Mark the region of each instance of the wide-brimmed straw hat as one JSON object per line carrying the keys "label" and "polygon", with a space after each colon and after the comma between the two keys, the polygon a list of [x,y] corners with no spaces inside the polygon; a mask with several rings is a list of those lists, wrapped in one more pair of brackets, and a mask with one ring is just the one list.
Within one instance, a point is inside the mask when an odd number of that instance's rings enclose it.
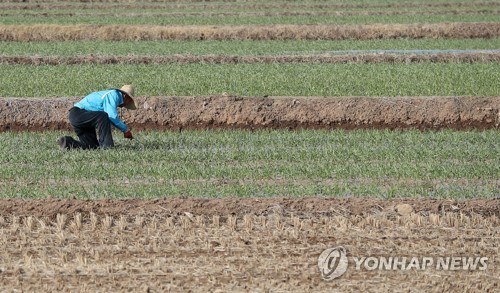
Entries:
{"label": "wide-brimmed straw hat", "polygon": [[133,110],[137,109],[137,104],[134,98],[134,87],[131,85],[125,85],[118,89],[118,90],[126,94],[132,99],[132,103],[130,103],[126,105],[123,106],[128,109]]}

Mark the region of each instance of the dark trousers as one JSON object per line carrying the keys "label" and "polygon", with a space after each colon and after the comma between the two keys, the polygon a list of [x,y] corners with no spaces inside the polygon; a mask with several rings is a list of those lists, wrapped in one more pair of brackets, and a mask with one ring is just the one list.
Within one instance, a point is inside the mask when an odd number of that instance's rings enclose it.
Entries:
{"label": "dark trousers", "polygon": [[[71,138],[69,142],[69,148],[95,149],[99,147],[102,148],[109,148],[114,146],[113,137],[112,139],[111,123],[108,114],[102,111],[87,111],[73,106],[69,111],[69,122],[79,138],[79,142]],[[98,139],[96,133],[96,129],[98,134]]]}

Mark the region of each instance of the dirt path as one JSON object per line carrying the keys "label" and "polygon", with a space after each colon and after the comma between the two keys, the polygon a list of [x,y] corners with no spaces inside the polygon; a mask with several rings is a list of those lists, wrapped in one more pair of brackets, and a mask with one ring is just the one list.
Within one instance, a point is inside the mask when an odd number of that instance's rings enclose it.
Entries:
{"label": "dirt path", "polygon": [[[142,130],[229,129],[260,129],[264,128],[305,129],[373,129],[378,128],[401,129],[441,129],[446,128],[459,130],[470,129],[487,129],[498,128],[500,124],[500,97],[410,97],[388,98],[366,97],[267,97],[203,96],[199,97],[138,97],[139,109],[135,111],[124,111],[122,117],[132,129]],[[9,98],[1,98],[0,103],[0,131],[38,131],[63,129],[70,130],[66,112],[80,98],[31,98],[27,99]]]}

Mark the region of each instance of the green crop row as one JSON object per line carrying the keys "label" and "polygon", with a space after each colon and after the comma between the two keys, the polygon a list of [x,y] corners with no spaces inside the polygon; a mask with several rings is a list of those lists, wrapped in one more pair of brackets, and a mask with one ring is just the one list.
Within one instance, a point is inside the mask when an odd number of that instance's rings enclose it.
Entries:
{"label": "green crop row", "polygon": [[498,160],[500,133],[495,130],[479,132],[464,132],[442,131],[437,132],[360,130],[356,131],[294,131],[275,130],[254,132],[236,131],[143,132],[136,134],[136,141],[125,141],[118,136],[116,149],[102,151],[60,151],[54,142],[61,132],[30,133],[0,133],[0,164],[2,168],[2,181],[0,185],[0,197],[75,197],[80,198],[131,197],[150,198],[168,196],[300,196],[313,195],[340,196],[363,195],[381,197],[403,197],[407,196],[468,198],[498,196],[500,189],[498,178],[500,167]]}
{"label": "green crop row", "polygon": [[461,50],[496,49],[500,48],[500,38],[492,39],[431,39],[361,40],[323,41],[300,40],[278,41],[215,41],[209,40],[201,42],[197,41],[90,41],[12,42],[0,42],[0,55],[42,55],[61,56],[92,55],[172,55],[176,54],[189,55],[207,55],[211,54],[224,55],[304,55],[327,54],[337,51],[356,50],[435,50],[459,49]]}
{"label": "green crop row", "polygon": [[394,24],[423,23],[458,22],[497,22],[499,17],[495,12],[491,14],[447,14],[425,15],[378,15],[320,16],[314,15],[284,16],[280,15],[274,16],[218,16],[210,17],[190,16],[168,17],[135,17],[93,16],[58,16],[42,15],[36,16],[32,15],[28,16],[2,16],[0,19],[0,24],[8,25],[23,24],[58,24],[62,25],[77,24],[110,25],[116,24],[139,25],[261,25],[284,24],[371,24],[375,23]]}
{"label": "green crop row", "polygon": [[225,92],[231,94],[245,96],[260,96],[264,95],[281,96],[461,96],[465,95],[478,96],[500,96],[498,84],[500,79],[499,62],[488,63],[458,63],[362,64],[358,63],[350,64],[293,63],[281,64],[169,64],[129,65],[61,65],[57,66],[45,65],[41,66],[23,65],[0,65],[0,74],[2,81],[0,96],[29,97],[64,96],[81,96],[92,90],[131,83],[137,87],[138,94],[154,96],[159,95],[219,95]]}

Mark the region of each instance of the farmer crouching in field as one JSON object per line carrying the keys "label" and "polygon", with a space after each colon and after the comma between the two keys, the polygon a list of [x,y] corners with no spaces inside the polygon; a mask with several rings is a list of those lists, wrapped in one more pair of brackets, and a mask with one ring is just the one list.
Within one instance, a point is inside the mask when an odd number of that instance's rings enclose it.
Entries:
{"label": "farmer crouching in field", "polygon": [[[95,149],[99,147],[103,149],[114,147],[111,125],[113,125],[124,133],[124,137],[128,139],[133,139],[131,131],[119,117],[118,112],[118,107],[123,107],[133,110],[138,109],[134,98],[134,88],[130,85],[125,85],[119,89],[110,89],[91,93],[76,104],[69,111],[69,120],[71,125],[78,137],[79,141],[74,139],[70,136],[66,136],[60,137],[57,141],[58,145],[63,149]],[[96,135],[96,129],[98,134],[98,139]]]}

